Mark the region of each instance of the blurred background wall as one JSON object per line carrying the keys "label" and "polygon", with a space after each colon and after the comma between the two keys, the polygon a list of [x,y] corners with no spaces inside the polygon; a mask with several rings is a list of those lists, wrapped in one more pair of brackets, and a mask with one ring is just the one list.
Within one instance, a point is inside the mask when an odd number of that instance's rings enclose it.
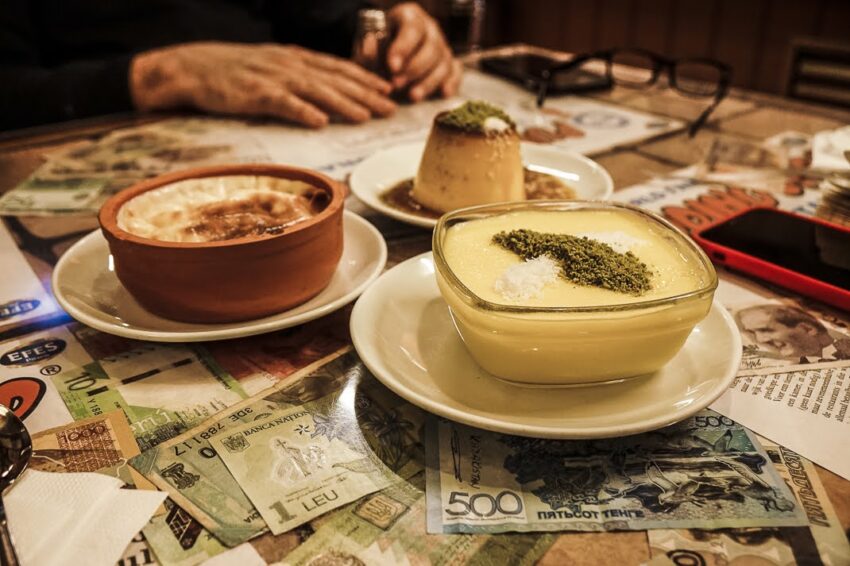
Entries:
{"label": "blurred background wall", "polygon": [[[486,0],[484,46],[523,42],[571,52],[582,52],[619,46],[632,46],[646,48],[671,57],[695,56],[715,58],[734,67],[734,85],[784,95],[790,71],[792,43],[803,38],[850,43],[850,0]],[[450,0],[422,0],[422,5],[437,15]]]}

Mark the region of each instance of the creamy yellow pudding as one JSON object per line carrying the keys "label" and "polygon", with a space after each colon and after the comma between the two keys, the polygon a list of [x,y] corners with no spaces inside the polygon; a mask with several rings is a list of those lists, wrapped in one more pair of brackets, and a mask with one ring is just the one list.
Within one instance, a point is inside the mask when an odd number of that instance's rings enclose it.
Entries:
{"label": "creamy yellow pudding", "polygon": [[[709,278],[698,257],[671,239],[667,227],[651,225],[642,217],[629,211],[609,210],[546,211],[524,210],[455,225],[448,230],[444,244],[444,254],[447,262],[457,277],[477,296],[489,302],[534,307],[574,307],[603,306],[661,299],[691,291],[706,284]],[[516,267],[529,262],[492,241],[495,234],[516,229],[525,229],[545,233],[568,234],[608,243],[614,251],[630,251],[650,268],[651,288],[642,294],[622,293],[596,286],[580,285],[560,276],[543,286],[537,293],[505,292],[503,288],[510,285],[511,268],[521,276]],[[497,285],[507,280],[507,285]]]}
{"label": "creamy yellow pudding", "polygon": [[566,385],[615,380],[651,372],[660,368],[677,353],[696,324],[708,314],[717,280],[710,262],[693,242],[669,224],[647,212],[622,205],[574,202],[570,203],[532,203],[468,209],[442,218],[434,237],[438,284],[462,339],[476,361],[490,373],[512,381],[548,385]]}
{"label": "creamy yellow pudding", "polygon": [[522,200],[526,198],[520,149],[520,139],[513,121],[500,109],[479,101],[471,101],[451,111],[437,115],[428,138],[411,194],[414,199],[429,209],[440,212],[446,212],[473,205]]}

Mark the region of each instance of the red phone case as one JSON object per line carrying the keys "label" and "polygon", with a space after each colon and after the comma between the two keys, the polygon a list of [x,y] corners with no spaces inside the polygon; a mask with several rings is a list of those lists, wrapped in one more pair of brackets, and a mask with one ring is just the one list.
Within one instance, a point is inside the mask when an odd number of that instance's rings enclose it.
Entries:
{"label": "red phone case", "polygon": [[[757,208],[751,208],[702,228],[692,236],[706,252],[713,262],[764,280],[850,312],[850,291],[750,255],[702,238],[702,232],[738,217]],[[801,215],[769,207],[756,207],[791,216],[850,234],[850,229],[843,226],[827,222],[817,218]]]}

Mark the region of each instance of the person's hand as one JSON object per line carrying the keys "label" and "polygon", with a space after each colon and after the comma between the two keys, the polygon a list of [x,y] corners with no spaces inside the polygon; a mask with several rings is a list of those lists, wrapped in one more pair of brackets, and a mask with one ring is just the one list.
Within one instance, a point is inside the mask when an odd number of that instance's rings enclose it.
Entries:
{"label": "person's hand", "polygon": [[454,58],[437,22],[416,3],[410,2],[396,5],[388,13],[389,22],[396,30],[396,34],[387,52],[387,64],[393,76],[392,81],[395,88],[408,87],[409,98],[414,101],[422,100],[438,90],[442,96],[450,96],[456,93],[460,83],[462,72],[462,65]]}
{"label": "person's hand", "polygon": [[387,96],[392,88],[389,83],[349,61],[299,47],[270,44],[253,45],[215,42],[198,42],[177,45],[138,54],[131,64],[129,82],[134,105],[141,110],[149,110],[190,107],[209,112],[222,114],[277,117],[312,127],[323,127],[333,115],[352,122],[364,122],[374,116],[391,115],[397,107]]}

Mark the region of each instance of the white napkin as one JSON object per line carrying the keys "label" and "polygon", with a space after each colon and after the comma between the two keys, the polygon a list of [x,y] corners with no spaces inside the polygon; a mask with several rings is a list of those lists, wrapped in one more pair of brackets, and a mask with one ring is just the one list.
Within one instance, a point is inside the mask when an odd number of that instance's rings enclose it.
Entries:
{"label": "white napkin", "polygon": [[131,540],[150,519],[166,496],[164,492],[120,489],[124,482],[119,479],[96,473],[50,473],[28,469],[7,493],[4,498],[11,534],[22,566],[49,564],[53,566],[85,564],[91,566],[114,566]]}
{"label": "white napkin", "polygon": [[845,126],[834,130],[822,131],[815,134],[812,139],[812,167],[818,169],[841,170],[850,170],[850,164],[844,156],[843,152],[850,149],[850,126]]}

